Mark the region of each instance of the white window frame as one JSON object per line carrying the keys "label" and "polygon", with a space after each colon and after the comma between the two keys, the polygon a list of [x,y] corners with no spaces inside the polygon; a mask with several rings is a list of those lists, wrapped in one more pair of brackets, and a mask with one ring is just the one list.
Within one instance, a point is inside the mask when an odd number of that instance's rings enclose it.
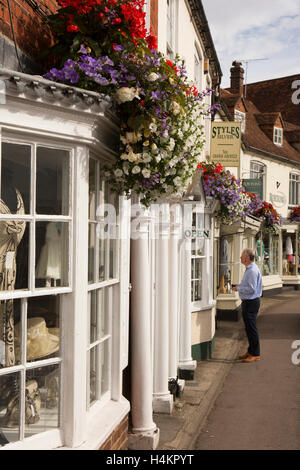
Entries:
{"label": "white window frame", "polygon": [[[108,331],[106,335],[98,338],[90,344],[90,337],[88,337],[87,354],[87,411],[99,402],[108,402],[111,398],[111,377],[109,377],[108,390],[103,394],[99,393],[100,385],[98,383],[96,401],[90,405],[90,353],[92,349],[98,348],[97,360],[100,367],[100,353],[101,349],[108,345],[108,369],[112,370],[112,322],[113,314],[115,310],[114,299],[118,297],[118,293],[120,288],[120,262],[119,258],[120,254],[120,232],[119,213],[118,211],[116,224],[117,246],[116,253],[114,272],[118,275],[114,278],[109,278],[110,260],[110,239],[108,238],[105,244],[105,254],[106,258],[105,263],[105,280],[88,283],[88,313],[87,317],[88,321],[88,336],[90,331],[91,292],[96,292],[99,302],[100,290],[106,290],[108,297]],[[96,162],[96,211],[100,203],[99,197],[100,191],[99,180],[100,182],[100,173],[103,169],[100,160],[96,155],[91,153],[90,158]],[[97,233],[97,228],[105,223],[103,214],[96,213],[96,219],[89,219],[89,222],[96,223],[96,235]],[[96,243],[96,251],[94,255],[95,266],[94,271],[96,276],[98,275],[99,255],[99,243]],[[99,329],[100,316],[101,312],[98,304],[97,318]],[[101,381],[100,372],[98,369],[97,382]],[[105,195],[106,191],[104,191],[102,202],[107,203],[110,201],[105,201]]]}
{"label": "white window frame", "polygon": [[195,85],[198,89],[200,91],[202,90],[203,76],[203,58],[200,52],[200,48],[199,48],[197,43],[195,43],[194,62],[194,79]]}
{"label": "white window frame", "polygon": [[274,126],[273,137],[273,141],[275,145],[282,146],[283,144],[283,129]]}
{"label": "white window frame", "polygon": [[[128,402],[122,395],[122,371],[128,364],[128,317],[129,287],[130,201],[123,196],[119,210],[121,238],[119,250],[122,261],[120,276],[120,286],[113,300],[112,335],[112,363],[110,400],[97,401],[87,412],[86,406],[87,398],[86,389],[87,363],[86,358],[88,331],[87,315],[88,297],[87,281],[88,277],[88,169],[90,151],[86,143],[79,143],[77,137],[64,139],[64,135],[51,131],[40,131],[36,133],[20,128],[15,136],[15,129],[3,126],[0,130],[0,145],[2,136],[14,143],[26,144],[34,142],[38,145],[71,150],[70,191],[70,216],[52,216],[63,221],[70,221],[69,265],[70,274],[68,287],[45,288],[36,290],[7,292],[0,293],[0,300],[15,299],[25,299],[38,296],[60,294],[61,357],[49,360],[51,364],[57,363],[61,364],[60,410],[60,428],[53,430],[49,430],[18,441],[7,444],[2,449],[9,450],[32,450],[69,449],[98,450],[113,431],[116,425],[128,414],[130,407]],[[111,152],[101,145],[97,145],[95,152],[106,164],[111,162]],[[31,220],[29,215],[20,216],[12,215],[7,218]],[[22,300],[22,318],[26,313],[26,300]],[[21,370],[22,366],[9,367],[9,373]],[[52,217],[42,215],[35,218],[47,220]],[[38,367],[41,363],[35,362],[31,367]],[[2,375],[8,369],[0,369]]]}
{"label": "white window frame", "polygon": [[241,130],[243,134],[245,132],[246,122],[246,114],[244,112],[235,109],[234,112],[235,123],[236,122],[241,122]]}
{"label": "white window frame", "polygon": [[250,179],[262,179],[263,181],[263,195],[265,198],[265,192],[266,172],[266,168],[267,168],[265,164],[259,161],[253,160],[251,160],[250,163],[250,172],[249,170],[250,175]]}
{"label": "white window frame", "polygon": [[300,174],[294,173],[290,173],[289,176],[289,206],[298,206],[300,202]]}
{"label": "white window frame", "polygon": [[[192,214],[200,214],[204,216],[204,223],[209,217],[209,226],[204,228],[204,230],[209,230],[209,237],[204,238],[204,255],[195,255],[191,254],[191,268],[192,266],[192,259],[201,259],[201,273],[202,285],[201,300],[193,301],[191,294],[191,312],[201,311],[213,307],[215,303],[213,299],[213,284],[214,280],[213,275],[213,251],[214,247],[213,234],[213,217],[205,212],[204,206],[198,203],[193,209]],[[191,241],[193,249],[193,238]],[[207,281],[209,285],[207,289]],[[203,281],[206,281],[205,286]],[[192,290],[192,283],[191,285],[191,292]],[[193,219],[191,222],[193,223]]]}
{"label": "white window frame", "polygon": [[[0,375],[15,373],[20,373],[20,393],[24,398],[26,379],[26,372],[35,368],[53,365],[60,365],[59,428],[42,432],[26,438],[25,433],[25,422],[21,419],[20,425],[20,440],[5,445],[2,449],[26,448],[35,448],[44,447],[45,443],[52,448],[62,446],[61,427],[63,422],[62,399],[64,386],[63,382],[64,366],[64,345],[62,340],[63,336],[63,313],[65,309],[65,300],[68,293],[72,292],[72,277],[73,263],[72,259],[73,221],[73,194],[74,188],[73,184],[74,164],[74,146],[59,140],[49,139],[34,134],[21,136],[0,128],[0,154],[2,147],[2,143],[7,143],[19,145],[26,145],[31,147],[31,168],[34,172],[34,178],[31,174],[30,193],[30,214],[19,215],[15,214],[8,215],[0,214],[0,220],[25,220],[30,230],[29,239],[28,276],[28,289],[0,292],[0,300],[21,299],[21,314],[23,346],[21,353],[22,364],[0,369]],[[68,151],[70,156],[69,165],[69,216],[36,214],[35,205],[36,194],[35,190],[37,147],[44,147]],[[68,279],[69,285],[65,287],[49,287],[39,288],[35,287],[35,222],[44,221],[67,222],[69,227]],[[60,356],[48,359],[31,362],[23,362],[26,356],[25,347],[28,299],[40,296],[49,296],[58,294],[60,298]],[[24,408],[24,401],[21,401],[21,412]]]}
{"label": "white window frame", "polygon": [[176,54],[176,43],[177,25],[177,21],[176,8],[177,4],[176,0],[167,0],[167,10],[166,29],[167,27],[166,36],[166,54],[169,59],[173,60]]}

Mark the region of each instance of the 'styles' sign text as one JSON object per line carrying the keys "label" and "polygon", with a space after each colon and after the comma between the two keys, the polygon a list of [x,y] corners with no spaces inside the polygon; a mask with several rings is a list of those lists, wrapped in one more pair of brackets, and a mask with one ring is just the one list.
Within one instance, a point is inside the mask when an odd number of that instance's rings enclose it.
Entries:
{"label": "'styles' sign text", "polygon": [[240,163],[241,132],[241,123],[233,122],[213,122],[211,128],[211,139],[210,160],[211,162],[220,163],[226,167],[239,167]]}

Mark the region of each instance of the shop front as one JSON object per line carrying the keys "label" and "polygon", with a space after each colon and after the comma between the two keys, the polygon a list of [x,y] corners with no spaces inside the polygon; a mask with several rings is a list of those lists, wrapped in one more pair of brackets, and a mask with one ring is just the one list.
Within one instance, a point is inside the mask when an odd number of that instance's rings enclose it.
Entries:
{"label": "shop front", "polygon": [[244,273],[244,267],[241,263],[240,258],[243,249],[250,248],[255,250],[256,246],[256,236],[260,229],[260,221],[256,218],[248,215],[245,220],[230,225],[220,224],[216,233],[217,262],[215,278],[215,283],[217,287],[216,297],[217,301],[217,320],[225,320],[236,321],[240,319],[241,315],[240,307],[241,303],[238,293],[232,290],[232,286],[240,283]]}
{"label": "shop front", "polygon": [[299,289],[300,283],[300,225],[299,223],[290,223],[282,226],[282,265],[281,278],[284,286],[293,286],[297,289]]}
{"label": "shop front", "polygon": [[[115,157],[113,144],[120,138],[118,122],[110,110],[110,101],[98,95],[15,72],[1,71],[5,88],[4,99],[0,104],[1,150],[0,252],[0,330],[0,446],[6,449],[33,449],[78,448],[99,449],[114,430],[128,419],[129,403],[122,395],[122,372],[128,361],[128,307],[129,239],[120,235],[129,223],[127,218],[129,201],[112,194],[104,177],[104,165],[109,164]],[[111,226],[104,228],[104,213],[103,208],[106,203],[113,209],[115,216]],[[107,229],[113,231],[116,236],[106,234]]]}
{"label": "shop front", "polygon": [[256,236],[255,244],[256,254],[255,262],[259,267],[261,272],[263,284],[263,296],[267,296],[276,292],[280,292],[282,288],[282,280],[280,275],[281,271],[281,236],[280,232],[276,233],[271,233],[267,231],[261,230]]}

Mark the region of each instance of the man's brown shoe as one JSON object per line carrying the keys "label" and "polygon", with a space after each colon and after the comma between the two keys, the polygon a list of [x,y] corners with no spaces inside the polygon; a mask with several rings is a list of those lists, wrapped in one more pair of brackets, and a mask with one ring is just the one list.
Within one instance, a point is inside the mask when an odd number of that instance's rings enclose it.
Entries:
{"label": "man's brown shoe", "polygon": [[249,356],[250,356],[249,352],[247,352],[244,354],[239,356],[239,359],[245,359]]}
{"label": "man's brown shoe", "polygon": [[244,359],[243,358],[243,362],[247,363],[254,362],[260,360],[260,356],[256,356],[248,355],[249,356]]}

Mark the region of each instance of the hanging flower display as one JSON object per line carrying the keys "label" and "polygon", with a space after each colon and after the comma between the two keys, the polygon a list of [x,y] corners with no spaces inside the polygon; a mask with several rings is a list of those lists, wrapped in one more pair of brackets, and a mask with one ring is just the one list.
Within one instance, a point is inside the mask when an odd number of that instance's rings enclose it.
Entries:
{"label": "hanging flower display", "polygon": [[300,206],[296,206],[298,207],[293,208],[290,213],[288,217],[288,220],[292,222],[300,222]]}
{"label": "hanging flower display", "polygon": [[274,208],[272,204],[265,201],[262,202],[262,207],[254,212],[254,215],[258,217],[263,219],[263,227],[264,231],[272,233],[277,234],[281,225],[282,221],[281,217],[277,211]]}
{"label": "hanging flower display", "polygon": [[111,95],[117,104],[121,123],[120,145],[118,149],[119,157],[111,167],[106,169],[106,175],[113,189],[119,193],[124,192],[128,194],[132,191],[142,195],[142,201],[146,206],[163,195],[172,196],[182,194],[189,184],[196,168],[204,142],[202,115],[214,112],[214,108],[204,109],[203,98],[213,90],[207,89],[201,94],[188,80],[186,71],[178,56],[172,63],[157,51],[156,39],[152,33],[147,34],[142,0],[127,1],[123,0],[60,0],[61,9],[47,20],[58,41],[51,52],[64,58],[59,67],[52,68],[44,77],[48,79]]}
{"label": "hanging flower display", "polygon": [[205,194],[220,201],[220,209],[217,214],[217,218],[224,224],[230,224],[245,218],[249,211],[249,207],[251,203],[251,198],[244,190],[240,181],[236,179],[234,175],[227,171],[219,164],[208,164],[202,161],[197,167],[203,170],[203,183]]}
{"label": "hanging flower display", "polygon": [[250,203],[248,207],[248,214],[253,215],[262,208],[263,204],[262,200],[254,193],[246,192],[250,199]]}

